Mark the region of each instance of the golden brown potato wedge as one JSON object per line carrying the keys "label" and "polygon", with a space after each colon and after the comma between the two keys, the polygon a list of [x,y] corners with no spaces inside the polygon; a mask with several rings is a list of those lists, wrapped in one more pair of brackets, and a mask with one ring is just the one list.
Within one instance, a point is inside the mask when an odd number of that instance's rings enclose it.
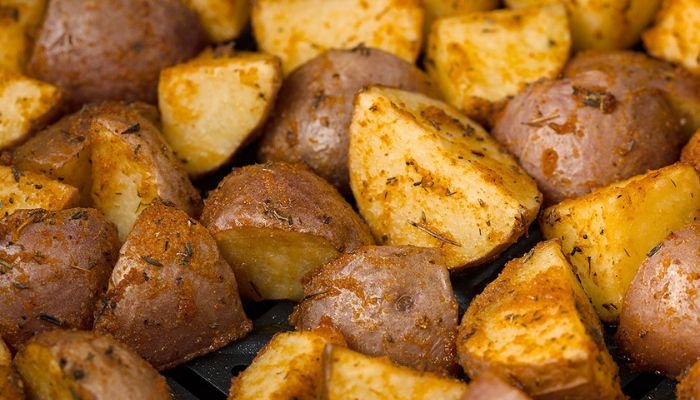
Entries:
{"label": "golden brown potato wedge", "polygon": [[196,13],[204,30],[211,41],[216,42],[221,42],[228,41],[237,37],[243,29],[248,21],[250,4],[249,0],[183,0],[183,3]]}
{"label": "golden brown potato wedge", "polygon": [[460,363],[470,376],[477,376],[488,370],[506,379],[513,379],[521,384],[525,392],[535,398],[562,399],[625,399],[621,391],[617,368],[605,346],[601,324],[562,251],[558,240],[551,240],[539,244],[523,257],[507,263],[503,271],[485,290],[472,301],[460,325],[457,344]]}
{"label": "golden brown potato wedge", "polygon": [[16,366],[25,382],[25,386],[30,398],[36,400],[113,399],[139,399],[168,400],[172,398],[166,381],[156,370],[133,351],[109,336],[83,331],[54,330],[37,335],[20,350],[15,359]]}
{"label": "golden brown potato wedge", "polygon": [[112,273],[107,293],[96,316],[95,331],[110,334],[133,349],[158,369],[168,369],[198,356],[218,349],[248,333],[252,328],[252,324],[243,311],[233,271],[221,256],[215,241],[206,229],[183,212],[174,208],[156,204],[148,207],[140,215],[121,249],[119,259]]}
{"label": "golden brown potato wedge", "polygon": [[352,116],[354,97],[358,91],[370,84],[379,84],[422,93],[437,98],[437,90],[431,84],[424,73],[415,66],[396,56],[381,50],[361,46],[350,50],[331,50],[305,63],[289,75],[284,81],[275,107],[275,111],[266,125],[259,153],[261,159],[265,161],[305,162],[319,175],[333,184],[344,194],[350,194],[347,160],[350,121]]}
{"label": "golden brown potato wedge", "polygon": [[631,283],[623,302],[617,334],[620,346],[631,360],[636,369],[662,373],[674,379],[694,364],[700,357],[700,307],[700,266],[700,224],[695,223],[673,232],[650,250]]}
{"label": "golden brown potato wedge", "polygon": [[0,69],[21,73],[26,62],[28,46],[28,42],[24,28],[19,20],[19,13],[16,8],[5,6],[4,3],[0,3]]}
{"label": "golden brown potato wedge", "polygon": [[373,86],[357,95],[350,131],[351,136],[348,159],[351,187],[361,214],[367,221],[375,237],[383,244],[441,248],[450,270],[472,266],[492,259],[526,232],[529,225],[536,217],[542,199],[534,182],[500,146],[479,126],[445,103],[422,95],[394,89]]}
{"label": "golden brown potato wedge", "polygon": [[319,399],[324,375],[322,357],[326,344],[344,345],[345,341],[339,333],[329,328],[321,328],[314,331],[277,333],[270,341],[256,356],[251,365],[232,380],[228,400],[276,400],[281,399],[314,400]]}
{"label": "golden brown potato wedge", "polygon": [[446,378],[427,372],[420,372],[404,367],[393,364],[387,359],[367,356],[339,346],[327,345],[324,354],[324,371],[325,379],[321,398],[325,400],[342,400],[365,399],[390,400],[426,400],[430,399],[455,400],[461,399],[468,386],[463,382]]}
{"label": "golden brown potato wedge", "polygon": [[301,300],[303,294],[301,279],[308,272],[339,256],[343,251],[350,251],[374,241],[367,226],[330,184],[314,174],[302,164],[270,163],[243,167],[235,170],[220,183],[218,188],[209,194],[202,216],[202,222],[215,237],[224,256],[236,273],[236,278],[242,295],[252,300],[275,299]]}
{"label": "golden brown potato wedge", "polygon": [[545,210],[539,223],[546,238],[557,238],[561,240],[563,249],[602,320],[612,323],[618,319],[623,299],[628,288],[648,252],[670,233],[700,218],[700,178],[692,167],[681,164],[674,165],[607,186],[577,199],[566,200]]}
{"label": "golden brown potato wedge", "polygon": [[0,399],[7,400],[25,400],[24,389],[24,384],[12,365],[12,356],[9,350],[1,338],[0,339]]}
{"label": "golden brown potato wedge", "polygon": [[530,397],[495,374],[487,372],[481,374],[475,379],[471,381],[465,395],[461,400],[530,400]]}
{"label": "golden brown potato wedge", "polygon": [[55,86],[29,78],[13,72],[0,68],[0,108],[3,112],[0,116],[0,149],[6,149],[26,139],[28,135],[41,128],[54,116],[62,98],[61,91]]}
{"label": "golden brown potato wedge", "polygon": [[290,73],[295,68],[329,49],[350,49],[362,43],[366,46],[381,49],[394,54],[411,63],[415,62],[420,51],[423,25],[423,11],[419,0],[374,0],[370,2],[363,0],[327,0],[320,2],[313,0],[254,0],[252,11],[252,25],[256,40],[260,50],[280,57],[285,75]]}
{"label": "golden brown potato wedge", "polygon": [[694,365],[682,378],[680,382],[676,388],[677,400],[700,400],[700,360],[694,364]]}
{"label": "golden brown potato wedge", "polygon": [[482,122],[490,121],[493,115],[511,97],[517,94],[529,84],[543,78],[553,78],[563,69],[569,55],[571,43],[566,11],[562,5],[554,4],[548,6],[463,14],[439,19],[433,24],[428,41],[426,60],[427,72],[440,88],[446,101],[470,117]]}
{"label": "golden brown potato wedge", "polygon": [[16,212],[0,221],[0,327],[0,334],[11,348],[17,349],[19,345],[37,333],[61,327],[66,328],[91,329],[93,322],[93,316],[98,297],[106,290],[108,280],[119,250],[116,228],[96,210],[75,208],[56,212],[41,210],[25,210]]}
{"label": "golden brown potato wedge", "polygon": [[15,167],[0,166],[0,216],[7,216],[18,210],[27,209],[42,209],[55,211],[78,206],[79,202],[79,192],[76,188],[33,172],[21,172]]}
{"label": "golden brown potato wedge", "polygon": [[700,41],[698,37],[698,26],[700,22],[700,4],[694,0],[664,0],[661,9],[657,14],[655,25],[644,33],[643,38],[646,49],[651,55],[683,66],[694,73],[700,74]]}
{"label": "golden brown potato wedge", "polygon": [[259,53],[236,53],[228,46],[213,50],[209,49],[193,60],[161,71],[159,86],[159,106],[162,114],[163,130],[166,139],[180,159],[184,161],[185,169],[192,175],[201,175],[216,169],[228,161],[236,151],[250,140],[266,119],[273,105],[282,80],[281,64],[276,57]]}
{"label": "golden brown potato wedge", "polygon": [[306,276],[304,287],[304,299],[296,308],[289,321],[299,329],[308,330],[328,324],[338,329],[346,339],[350,348],[365,354],[376,356],[385,355],[395,363],[408,366],[418,370],[448,375],[456,371],[455,350],[455,336],[458,318],[458,310],[449,278],[449,273],[442,263],[440,252],[434,249],[410,247],[365,246],[350,254],[345,254]]}

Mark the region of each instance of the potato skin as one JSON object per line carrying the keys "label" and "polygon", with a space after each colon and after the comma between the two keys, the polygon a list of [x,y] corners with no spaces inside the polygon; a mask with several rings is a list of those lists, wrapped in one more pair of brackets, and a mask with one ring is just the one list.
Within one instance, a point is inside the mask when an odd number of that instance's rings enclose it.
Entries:
{"label": "potato skin", "polygon": [[637,369],[660,372],[674,379],[700,358],[700,311],[697,306],[700,302],[700,255],[697,250],[700,246],[700,224],[695,223],[670,234],[656,247],[652,249],[638,271],[624,299],[618,332],[618,339],[622,348],[631,359],[633,364]]}
{"label": "potato skin", "polygon": [[172,398],[166,381],[156,370],[133,351],[109,336],[86,331],[55,330],[37,335],[22,347],[14,360],[18,370],[25,380],[27,391],[32,399],[41,400],[102,399],[131,399],[168,400]]}
{"label": "potato skin", "polygon": [[215,241],[204,227],[187,216],[184,212],[158,203],[147,208],[142,212],[120,252],[120,257],[113,271],[107,294],[101,301],[101,308],[97,312],[95,326],[97,332],[109,333],[122,342],[128,345],[158,369],[171,368],[195,357],[216,350],[252,331],[252,324],[243,311],[233,271],[220,254]]}
{"label": "potato skin", "polygon": [[438,250],[406,246],[366,246],[353,253],[344,255],[308,275],[304,287],[305,298],[295,309],[289,321],[299,329],[308,330],[327,324],[340,330],[351,349],[373,356],[386,355],[394,362],[420,370],[447,375],[455,371],[455,339],[457,324],[457,304],[453,294],[448,271],[442,264],[442,258]]}
{"label": "potato skin", "polygon": [[43,25],[38,35],[27,69],[30,75],[57,85],[65,90],[67,101],[76,107],[87,102],[112,99],[155,102],[159,71],[163,68],[190,58],[199,52],[204,44],[204,35],[196,15],[177,0],[112,0],[104,1],[63,0],[49,2]]}
{"label": "potato skin", "polygon": [[22,210],[0,220],[0,288],[0,301],[3,311],[0,315],[0,334],[11,348],[16,348],[35,334],[58,327],[88,329],[92,327],[95,303],[98,297],[105,289],[119,249],[116,228],[96,210],[76,208],[54,212],[42,210]]}
{"label": "potato skin", "polygon": [[682,378],[680,382],[676,388],[677,400],[700,400],[700,361],[697,361],[687,372]]}
{"label": "potato skin", "polygon": [[275,111],[264,129],[264,135],[259,152],[260,160],[267,161],[305,162],[319,175],[333,184],[344,194],[350,194],[347,164],[347,153],[349,141],[349,130],[355,94],[370,84],[380,84],[418,92],[435,97],[437,93],[425,74],[413,65],[394,55],[378,49],[358,47],[351,50],[331,50],[307,62],[292,72],[283,82],[275,107]]}
{"label": "potato skin", "polygon": [[497,118],[492,135],[519,159],[521,165],[537,182],[548,204],[556,203],[566,198],[578,197],[597,188],[677,161],[683,139],[677,116],[658,90],[630,84],[615,74],[602,71],[588,71],[566,79],[536,82],[522,94],[514,98]]}

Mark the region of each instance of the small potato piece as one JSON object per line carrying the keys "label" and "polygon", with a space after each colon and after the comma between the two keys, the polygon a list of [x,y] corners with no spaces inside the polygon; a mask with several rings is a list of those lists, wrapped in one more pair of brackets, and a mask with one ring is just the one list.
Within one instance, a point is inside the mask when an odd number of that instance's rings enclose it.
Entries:
{"label": "small potato piece", "polygon": [[676,388],[677,400],[700,400],[700,360],[694,364],[694,365],[682,378]]}
{"label": "small potato piece", "polygon": [[110,100],[143,101],[154,103],[156,99],[158,76],[161,69],[176,64],[197,54],[204,46],[204,36],[196,16],[178,0],[103,0],[94,2],[82,0],[50,1],[45,18],[27,67],[30,76],[50,82],[65,90],[66,101],[75,108],[92,101]]}
{"label": "small potato piece", "polygon": [[327,344],[336,344],[341,346],[345,344],[343,337],[333,330],[328,328],[323,328],[312,331],[298,332],[285,332],[276,334],[270,341],[256,356],[251,365],[232,380],[230,392],[227,400],[274,400],[283,399],[314,400],[319,399],[324,376],[322,355]]}
{"label": "small potato piece", "polygon": [[29,397],[35,400],[73,400],[77,398],[101,400],[114,399],[133,399],[168,400],[172,398],[166,381],[155,369],[130,349],[109,336],[104,336],[93,332],[81,331],[54,330],[37,336],[30,341],[18,352],[15,361],[18,370],[24,379]]}
{"label": "small potato piece", "polygon": [[0,166],[0,216],[7,216],[18,210],[39,208],[52,211],[56,211],[77,206],[79,202],[79,191],[74,187],[32,172],[20,172],[14,167]]}
{"label": "small potato piece", "polygon": [[492,115],[510,97],[519,93],[528,84],[543,78],[553,78],[562,70],[568,58],[571,44],[566,12],[562,5],[549,6],[466,14],[438,19],[433,25],[429,38],[426,64],[428,73],[440,88],[447,102],[464,112],[467,116],[482,121],[488,121]]}
{"label": "small potato piece", "polygon": [[698,252],[700,248],[700,224],[695,223],[672,233],[650,250],[630,285],[623,302],[618,331],[618,340],[623,350],[630,358],[636,369],[648,371],[657,371],[673,378],[677,377],[700,358],[700,306],[700,256]]}
{"label": "small potato piece", "polygon": [[624,399],[620,386],[617,367],[605,346],[601,324],[560,248],[558,239],[539,244],[523,257],[509,262],[499,276],[479,295],[472,301],[460,325],[457,344],[460,363],[469,376],[477,376],[488,370],[506,379],[513,379],[523,385],[524,391],[534,398],[563,399]]}
{"label": "small potato piece", "polygon": [[90,121],[91,149],[92,197],[95,207],[104,213],[108,219],[116,224],[122,241],[126,238],[140,212],[156,200],[160,200],[186,212],[192,216],[197,216],[201,207],[201,197],[188,178],[186,172],[164,140],[158,128],[157,111],[154,107],[141,103],[126,104],[118,103],[102,103],[93,110],[95,117]]}
{"label": "small potato piece", "polygon": [[301,300],[303,293],[301,278],[308,272],[335,258],[343,251],[351,251],[363,245],[373,244],[373,239],[364,221],[358,216],[333,187],[301,164],[270,163],[254,165],[236,169],[223,180],[206,201],[201,221],[215,237],[224,256],[235,272],[240,291],[243,296],[253,300],[274,299]]}
{"label": "small potato piece", "polygon": [[350,50],[331,50],[305,63],[289,75],[283,83],[274,113],[266,125],[260,149],[260,158],[265,161],[305,162],[318,174],[333,184],[344,194],[350,193],[347,165],[347,155],[349,140],[349,128],[352,115],[354,96],[363,88],[371,84],[379,84],[422,93],[438,99],[437,90],[432,87],[425,74],[413,65],[390,53],[361,46]]}
{"label": "small potato piece", "polygon": [[420,372],[404,367],[393,364],[387,359],[367,356],[339,346],[327,345],[324,354],[325,382],[322,395],[322,400],[348,400],[365,399],[388,400],[427,400],[431,399],[452,400],[460,400],[467,389],[467,385],[463,382],[446,378],[427,372]]}
{"label": "small potato piece", "polygon": [[183,3],[196,13],[204,30],[211,41],[216,42],[223,42],[228,41],[237,37],[246,25],[250,11],[249,0],[183,0]]}
{"label": "small potato piece", "polygon": [[692,167],[681,164],[674,165],[601,188],[583,197],[564,201],[545,210],[539,223],[545,238],[559,238],[562,242],[562,251],[566,254],[602,321],[615,322],[619,316],[623,299],[638,269],[649,252],[670,233],[700,218],[700,178]]}
{"label": "small potato piece", "polygon": [[455,335],[458,318],[458,308],[453,294],[448,270],[443,266],[439,250],[410,247],[368,246],[342,256],[307,276],[304,288],[305,297],[289,319],[298,329],[308,330],[327,324],[339,329],[348,342],[348,347],[362,353],[375,356],[387,355],[393,362],[423,371],[429,371],[444,375],[455,371]]}
{"label": "small potato piece", "polygon": [[677,161],[684,138],[680,125],[680,119],[658,90],[626,78],[624,74],[609,70],[590,70],[565,79],[535,83],[523,93],[511,100],[497,119],[491,134],[518,158],[522,166],[537,182],[548,204],[557,203],[564,199],[581,196],[593,190]]}
{"label": "small potato piece", "polygon": [[243,311],[233,271],[221,256],[215,241],[204,227],[191,219],[183,211],[157,204],[145,209],[139,216],[120,252],[119,260],[113,270],[107,293],[96,315],[95,331],[110,334],[134,350],[158,369],[168,369],[201,355],[214,351],[252,331],[252,324]]}
{"label": "small potato piece", "polygon": [[235,53],[222,49],[206,51],[194,60],[161,71],[159,87],[159,106],[162,114],[163,130],[166,139],[180,159],[184,161],[185,169],[192,175],[201,175],[216,169],[229,160],[239,147],[248,142],[256,131],[265,121],[273,105],[282,80],[280,63],[276,57],[257,53]]}
{"label": "small potato piece", "polygon": [[25,64],[27,55],[28,44],[24,29],[19,20],[17,15],[18,11],[14,8],[4,6],[4,3],[0,3],[0,70],[13,71],[11,72],[21,73]]}
{"label": "small potato piece", "polygon": [[7,400],[25,400],[23,385],[21,379],[12,366],[12,356],[9,350],[1,338],[0,339],[0,399]]}
{"label": "small potato piece", "polygon": [[392,53],[411,63],[415,62],[421,49],[421,40],[423,25],[423,11],[419,0],[325,0],[321,2],[314,0],[254,0],[252,12],[252,25],[259,50],[280,56],[285,76],[300,65],[329,49],[349,49],[361,44]]}
{"label": "small potato piece", "polygon": [[26,139],[28,135],[40,128],[54,116],[61,100],[61,93],[59,89],[49,84],[25,77],[17,73],[0,69],[0,108],[2,112],[0,116],[0,149],[6,149]]}
{"label": "small potato piece", "polygon": [[690,137],[696,130],[700,129],[700,76],[695,75],[682,68],[663,61],[652,58],[643,53],[628,51],[589,51],[576,55],[567,66],[565,70],[565,76],[570,77],[592,70],[602,71],[612,77],[628,82],[634,87],[649,87],[660,90],[673,108],[681,118],[681,126],[685,136]]}
{"label": "small potato piece", "polygon": [[665,0],[660,11],[657,15],[655,25],[643,34],[643,41],[648,52],[652,55],[683,66],[692,72],[700,74],[700,29],[700,3],[696,0]]}
{"label": "small potato piece", "polygon": [[11,348],[17,349],[19,345],[37,333],[61,327],[66,328],[91,329],[96,302],[105,289],[119,250],[116,228],[98,212],[91,209],[70,209],[56,212],[41,210],[27,210],[19,211],[0,221],[0,309],[0,334]]}
{"label": "small potato piece", "polygon": [[426,37],[430,30],[432,24],[437,18],[442,17],[473,12],[493,10],[499,6],[500,0],[451,0],[447,1],[443,0],[423,0],[423,4],[425,12],[425,29]]}
{"label": "small potato piece", "polygon": [[480,375],[475,379],[470,382],[466,395],[460,400],[530,400],[530,397],[518,389],[511,385],[495,374],[487,372]]}
{"label": "small potato piece", "polygon": [[479,126],[445,103],[422,95],[388,88],[372,87],[357,96],[350,130],[351,134],[348,162],[351,187],[361,214],[368,222],[375,237],[384,244],[441,248],[449,269],[456,269],[476,265],[492,259],[526,232],[529,225],[536,217],[542,199],[534,182],[500,146]]}
{"label": "small potato piece", "polygon": [[629,48],[639,41],[642,31],[652,20],[663,0],[634,0],[620,1],[578,0],[505,0],[506,5],[511,8],[520,8],[560,2],[566,6],[569,15],[574,48],[578,51],[590,49],[608,50]]}

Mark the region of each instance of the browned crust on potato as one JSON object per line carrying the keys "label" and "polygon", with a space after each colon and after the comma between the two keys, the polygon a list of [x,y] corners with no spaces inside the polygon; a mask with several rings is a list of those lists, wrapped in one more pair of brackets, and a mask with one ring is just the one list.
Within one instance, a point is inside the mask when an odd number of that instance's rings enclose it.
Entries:
{"label": "browned crust on potato", "polygon": [[700,302],[700,224],[692,224],[684,228],[672,233],[650,251],[637,273],[624,299],[618,331],[618,339],[622,348],[630,358],[635,368],[648,371],[658,371],[674,379],[700,358],[700,311],[697,306]]}
{"label": "browned crust on potato", "polygon": [[292,72],[284,81],[275,106],[275,112],[264,128],[264,135],[259,152],[260,158],[265,161],[305,162],[319,175],[333,184],[344,194],[350,194],[347,164],[347,153],[349,141],[349,127],[352,115],[354,95],[369,84],[379,84],[422,93],[437,98],[437,92],[424,73],[413,65],[394,55],[378,49],[373,49],[360,46],[351,50],[331,50],[307,62]]}
{"label": "browned crust on potato", "polygon": [[677,400],[700,400],[700,361],[698,361],[687,371],[676,388]]}
{"label": "browned crust on potato", "polygon": [[683,147],[680,160],[694,167],[696,171],[700,171],[700,128],[691,138],[687,144]]}
{"label": "browned crust on potato", "polygon": [[25,398],[23,384],[19,376],[12,366],[12,355],[4,342],[0,337],[0,399],[7,400],[22,400]]}
{"label": "browned crust on potato", "polygon": [[159,369],[171,368],[195,357],[216,350],[252,331],[252,324],[243,311],[233,271],[220,254],[215,241],[203,226],[190,218],[184,212],[157,203],[142,212],[122,248],[119,260],[113,271],[109,289],[96,316],[95,331],[110,333],[133,349]]}
{"label": "browned crust on potato", "polygon": [[372,356],[386,355],[394,362],[424,371],[431,371],[446,375],[453,373],[456,367],[455,352],[455,338],[457,323],[457,308],[447,270],[442,264],[442,257],[438,250],[406,246],[365,246],[353,253],[344,255],[308,275],[304,287],[305,298],[295,309],[289,321],[299,329],[308,330],[327,324],[339,329],[346,339],[349,348]]}
{"label": "browned crust on potato", "polygon": [[118,253],[119,244],[115,227],[96,210],[76,208],[55,212],[40,210],[20,210],[0,221],[0,303],[3,311],[0,315],[0,335],[15,349],[22,343],[37,333],[61,327],[87,329],[92,327],[95,304],[98,297],[107,288],[107,282]]}
{"label": "browned crust on potato", "polygon": [[239,227],[251,227],[270,228],[313,235],[323,238],[340,252],[353,250],[363,245],[375,243],[365,222],[353,211],[351,207],[330,184],[314,174],[309,168],[301,164],[291,164],[278,162],[247,166],[235,170],[221,181],[218,187],[208,195],[202,215],[202,222],[213,234]]}
{"label": "browned crust on potato", "polygon": [[79,0],[50,1],[45,18],[27,67],[29,74],[65,89],[66,100],[75,107],[88,102],[112,99],[155,102],[158,77],[161,69],[192,57],[200,51],[205,42],[204,35],[196,15],[177,0],[115,0],[91,2]]}

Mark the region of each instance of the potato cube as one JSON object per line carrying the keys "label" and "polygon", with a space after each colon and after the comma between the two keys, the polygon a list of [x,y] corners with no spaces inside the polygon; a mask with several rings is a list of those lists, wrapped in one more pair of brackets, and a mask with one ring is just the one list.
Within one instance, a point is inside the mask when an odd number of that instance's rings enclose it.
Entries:
{"label": "potato cube", "polygon": [[601,324],[561,250],[559,241],[551,240],[539,244],[522,258],[509,262],[497,279],[488,285],[484,291],[473,300],[463,318],[458,335],[458,351],[460,364],[470,376],[477,376],[484,372],[489,371],[507,379],[513,379],[522,384],[524,391],[536,398],[569,399],[623,399],[616,366],[605,346]]}
{"label": "potato cube", "polygon": [[0,69],[21,73],[26,61],[27,51],[27,42],[24,29],[18,20],[15,8],[9,8],[0,6]]}
{"label": "potato cube", "polygon": [[526,85],[539,79],[555,77],[563,68],[568,58],[571,44],[566,12],[561,4],[515,10],[501,10],[479,13],[472,13],[439,19],[433,24],[428,43],[426,64],[428,73],[441,89],[447,102],[465,112],[469,117],[485,120],[510,96],[518,94]]}
{"label": "potato cube", "polygon": [[313,400],[319,398],[323,379],[323,370],[322,355],[327,344],[335,344],[344,345],[344,341],[341,335],[328,328],[322,328],[314,331],[278,333],[270,341],[257,355],[249,367],[232,380],[228,400],[272,400],[283,399]]}
{"label": "potato cube", "polygon": [[8,148],[23,140],[31,133],[43,125],[56,109],[61,97],[59,89],[49,84],[25,77],[17,73],[0,69],[0,120],[0,149]]}
{"label": "potato cube", "polygon": [[6,216],[20,209],[34,209],[39,208],[47,210],[60,210],[75,207],[79,204],[80,196],[78,189],[34,172],[21,172],[13,167],[0,166],[0,216]]}
{"label": "potato cube", "polygon": [[197,14],[204,29],[210,39],[215,42],[224,42],[236,38],[244,28],[249,16],[249,0],[183,0],[184,3]]}
{"label": "potato cube", "polygon": [[342,49],[353,48],[360,44],[390,52],[412,63],[416,61],[421,48],[423,21],[423,12],[420,0],[325,0],[321,2],[314,0],[257,0],[253,3],[252,16],[252,23],[255,36],[261,50],[281,57],[285,75],[300,65],[331,48]]}
{"label": "potato cube", "polygon": [[339,346],[327,345],[324,354],[324,361],[325,383],[323,388],[322,399],[327,400],[343,400],[366,399],[391,400],[421,400],[425,399],[460,400],[467,390],[467,385],[460,381],[444,378],[428,372],[419,372],[406,367],[395,365],[385,358],[370,357]]}
{"label": "potato cube", "polygon": [[674,165],[607,186],[582,197],[564,201],[545,210],[539,223],[546,238],[559,238],[562,242],[562,249],[567,256],[600,317],[607,322],[614,322],[618,319],[623,299],[633,278],[650,250],[665,238],[670,232],[678,229],[700,217],[700,178],[691,166],[675,164]]}
{"label": "potato cube", "polygon": [[370,226],[374,235],[383,245],[410,245],[442,249],[448,269],[456,269],[481,263],[492,259],[521,236],[536,216],[541,202],[541,196],[534,182],[500,146],[479,126],[445,103],[419,94],[374,86],[356,96],[354,113],[350,129],[349,166],[351,187],[360,211]]}
{"label": "potato cube", "polygon": [[163,133],[175,152],[184,162],[186,170],[192,175],[199,175],[215,170],[229,160],[239,147],[244,144],[265,120],[272,106],[281,83],[281,67],[277,57],[255,53],[229,54],[225,51],[207,50],[197,58],[189,62],[171,67],[162,71],[158,89],[159,105],[162,113]]}
{"label": "potato cube", "polygon": [[666,0],[657,16],[656,25],[644,33],[643,40],[648,52],[652,55],[683,66],[692,72],[700,73],[700,3],[696,0]]}

